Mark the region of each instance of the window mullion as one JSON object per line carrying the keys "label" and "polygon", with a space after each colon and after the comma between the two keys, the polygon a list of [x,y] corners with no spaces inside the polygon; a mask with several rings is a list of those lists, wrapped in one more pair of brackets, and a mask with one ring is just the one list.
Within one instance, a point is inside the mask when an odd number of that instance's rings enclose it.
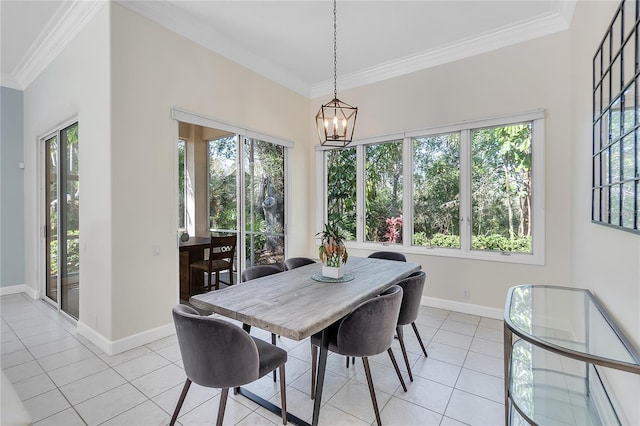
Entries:
{"label": "window mullion", "polygon": [[326,223],[328,215],[328,202],[327,198],[328,190],[328,176],[327,157],[324,151],[319,150],[315,152],[316,177],[317,175],[316,184],[316,202],[318,206],[321,206],[320,212],[316,217],[316,230],[314,234],[321,231],[323,228],[324,223]]}
{"label": "window mullion", "polygon": [[412,245],[413,240],[412,236],[413,232],[413,156],[412,139],[406,136],[403,140],[403,182],[402,186],[403,194],[403,202],[402,213],[403,217],[402,236],[403,246],[408,247]]}
{"label": "window mullion", "polygon": [[365,230],[365,150],[365,145],[358,145],[356,148],[356,215],[357,219],[356,232],[356,241],[360,243],[364,242]]}
{"label": "window mullion", "polygon": [[472,164],[471,147],[471,133],[468,129],[460,132],[460,223],[460,248],[461,252],[466,253],[470,252],[471,244],[471,227],[472,207],[471,168]]}

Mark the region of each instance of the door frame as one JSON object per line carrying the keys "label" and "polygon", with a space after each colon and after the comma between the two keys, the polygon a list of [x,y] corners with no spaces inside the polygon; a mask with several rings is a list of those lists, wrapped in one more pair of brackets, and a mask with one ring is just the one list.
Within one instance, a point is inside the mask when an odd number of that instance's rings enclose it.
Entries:
{"label": "door frame", "polygon": [[[56,301],[47,295],[47,280],[48,272],[46,264],[48,254],[47,240],[46,236],[48,224],[47,221],[48,213],[44,209],[48,209],[46,194],[48,190],[48,185],[46,171],[47,154],[45,145],[47,140],[56,135],[59,144],[61,139],[60,135],[63,130],[74,124],[79,124],[78,116],[74,116],[61,122],[48,131],[39,136],[37,140],[38,169],[36,174],[38,179],[39,193],[37,205],[38,211],[37,215],[38,219],[38,241],[37,260],[38,264],[37,271],[37,279],[40,298],[50,305],[58,312],[74,323],[80,320],[62,310],[62,300],[61,278],[58,274],[56,289],[58,296]],[[60,200],[60,186],[58,183],[58,188],[57,199]],[[59,225],[57,238],[60,242],[60,229]],[[58,168],[57,175],[59,180],[59,169],[60,163],[58,158]],[[77,174],[80,176],[80,169]]]}

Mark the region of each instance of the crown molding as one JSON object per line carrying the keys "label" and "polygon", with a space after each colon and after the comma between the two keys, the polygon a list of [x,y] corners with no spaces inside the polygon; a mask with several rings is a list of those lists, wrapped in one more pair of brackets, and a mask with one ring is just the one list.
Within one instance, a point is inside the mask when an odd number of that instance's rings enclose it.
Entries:
{"label": "crown molding", "polygon": [[289,71],[277,65],[250,51],[194,17],[180,8],[175,6],[168,2],[157,0],[132,1],[118,0],[118,4],[194,42],[199,45],[217,53],[222,56],[275,82],[305,97],[309,97],[310,84],[304,81]]}
{"label": "crown molding", "polygon": [[39,36],[30,47],[11,74],[22,90],[26,89],[37,77],[63,50],[80,31],[107,2],[103,0],[92,1],[72,0],[63,2],[42,30]]}
{"label": "crown molding", "polygon": [[[554,5],[561,4],[548,13],[540,16],[536,19],[522,22],[471,38],[389,62],[338,78],[338,89],[347,90],[389,79],[480,54],[569,29],[575,6],[575,1],[555,1]],[[333,80],[327,81],[311,86],[311,99],[333,93]]]}
{"label": "crown molding", "polygon": [[24,90],[24,89],[13,76],[13,75],[6,73],[1,73],[0,78],[0,86],[17,90]]}
{"label": "crown molding", "polygon": [[[342,76],[338,80],[339,90],[347,90],[385,80],[505,47],[568,29],[575,9],[576,0],[566,1],[553,1],[550,12],[534,20],[522,22],[475,37]],[[333,79],[312,85],[285,69],[244,48],[179,8],[166,1],[155,0],[131,1],[117,0],[118,4],[164,27],[301,95],[312,99],[331,94],[333,90]],[[3,86],[24,90],[62,51],[77,34],[108,1],[104,0],[87,1],[73,0],[64,2],[52,17],[11,74],[3,74],[1,82]]]}

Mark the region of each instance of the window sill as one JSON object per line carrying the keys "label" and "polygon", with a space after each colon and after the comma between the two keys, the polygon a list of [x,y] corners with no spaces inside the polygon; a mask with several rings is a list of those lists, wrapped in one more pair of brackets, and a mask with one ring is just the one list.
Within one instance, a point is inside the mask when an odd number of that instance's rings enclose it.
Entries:
{"label": "window sill", "polygon": [[346,243],[347,249],[379,251],[380,250],[399,252],[404,254],[430,256],[445,257],[494,262],[544,266],[544,253],[535,254],[513,253],[515,252],[504,253],[500,252],[471,250],[472,251],[464,251],[460,249],[453,249],[436,247],[432,248],[415,246],[406,246],[398,244],[372,243],[357,243],[353,241]]}

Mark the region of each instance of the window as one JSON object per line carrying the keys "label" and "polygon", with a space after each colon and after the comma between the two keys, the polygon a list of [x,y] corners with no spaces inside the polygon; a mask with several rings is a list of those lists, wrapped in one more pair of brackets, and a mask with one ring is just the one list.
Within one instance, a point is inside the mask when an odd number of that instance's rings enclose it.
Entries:
{"label": "window", "polygon": [[412,245],[417,246],[460,248],[460,133],[455,133],[412,138],[413,152],[413,226]]}
{"label": "window", "polygon": [[531,121],[509,125],[471,130],[472,169],[472,239],[471,246],[472,250],[491,250],[503,252],[518,252],[531,253],[531,174],[532,157],[531,152]]}
{"label": "window", "polygon": [[326,176],[321,180],[325,183],[327,219],[340,222],[355,237],[351,245],[361,248],[375,249],[376,245],[394,245],[405,252],[538,264],[544,261],[543,170],[544,146],[543,111],[409,132],[394,137],[354,142],[348,149],[319,151],[324,156]]}
{"label": "window", "polygon": [[638,105],[639,64],[637,19],[638,19],[638,2],[621,2],[619,7],[593,59],[593,89],[592,222],[615,227],[640,234],[640,113]]}
{"label": "window", "polygon": [[368,145],[365,146],[366,170],[365,184],[366,192],[365,198],[366,202],[365,207],[366,216],[365,237],[366,241],[393,243],[402,243],[402,179],[403,175],[402,158],[402,140]]}
{"label": "window", "polygon": [[208,190],[209,212],[209,230],[215,234],[224,235],[237,232],[237,203],[236,186],[237,162],[236,135],[230,135],[208,141]]}
{"label": "window", "polygon": [[348,232],[348,239],[353,240],[356,235],[356,148],[344,148],[346,149],[327,151],[327,214],[329,222],[341,222],[344,230]]}

